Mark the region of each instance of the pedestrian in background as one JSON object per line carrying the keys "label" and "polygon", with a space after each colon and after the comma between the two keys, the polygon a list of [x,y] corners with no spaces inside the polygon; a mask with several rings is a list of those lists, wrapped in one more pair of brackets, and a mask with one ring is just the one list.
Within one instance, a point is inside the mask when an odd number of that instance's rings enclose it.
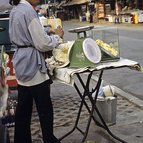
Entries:
{"label": "pedestrian in background", "polygon": [[51,50],[59,44],[60,38],[62,38],[64,33],[61,27],[57,27],[55,35],[47,35],[43,27],[40,22],[37,14],[34,7],[40,3],[40,0],[10,0],[10,3],[14,6],[10,14],[9,28],[9,32],[11,43],[17,48],[13,56],[13,66],[15,70],[15,73],[18,85],[17,84],[18,94],[18,103],[16,108],[15,119],[15,126],[14,143],[32,143],[31,131],[30,127],[31,123],[32,110],[33,104],[33,99],[34,99],[37,109],[39,117],[43,138],[44,143],[60,143],[60,141],[54,136],[53,131],[53,108],[50,95],[50,85],[52,81],[47,73],[47,66],[44,57],[44,53]]}

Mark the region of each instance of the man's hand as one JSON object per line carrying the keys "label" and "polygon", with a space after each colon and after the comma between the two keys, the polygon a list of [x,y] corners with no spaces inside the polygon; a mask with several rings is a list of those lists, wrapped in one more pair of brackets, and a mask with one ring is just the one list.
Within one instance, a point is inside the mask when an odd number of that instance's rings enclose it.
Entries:
{"label": "man's hand", "polygon": [[61,26],[58,26],[55,30],[55,34],[59,35],[62,39],[63,38],[64,32]]}

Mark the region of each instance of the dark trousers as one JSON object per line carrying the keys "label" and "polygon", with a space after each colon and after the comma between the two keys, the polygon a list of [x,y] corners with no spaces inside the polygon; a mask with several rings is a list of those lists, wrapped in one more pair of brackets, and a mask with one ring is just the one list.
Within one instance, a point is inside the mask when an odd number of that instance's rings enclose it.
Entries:
{"label": "dark trousers", "polygon": [[14,143],[32,143],[31,135],[31,131],[30,127],[31,123],[31,119],[33,104],[33,98],[35,101],[36,107],[38,112],[40,123],[42,131],[43,139],[44,143],[60,143],[57,138],[53,135],[53,108],[50,95],[50,85],[49,81],[46,81],[38,85],[28,87],[24,86],[18,85],[18,103],[16,108],[15,123],[15,128]]}

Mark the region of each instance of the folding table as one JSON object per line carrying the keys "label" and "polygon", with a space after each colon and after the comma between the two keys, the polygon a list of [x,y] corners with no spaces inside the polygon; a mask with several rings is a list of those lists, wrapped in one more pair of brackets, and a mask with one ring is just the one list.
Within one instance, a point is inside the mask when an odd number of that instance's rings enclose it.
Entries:
{"label": "folding table", "polygon": [[[123,140],[118,137],[112,133],[104,120],[96,104],[98,94],[102,79],[103,73],[104,71],[112,69],[127,67],[138,71],[142,71],[142,67],[136,62],[131,60],[120,58],[118,61],[112,62],[101,63],[95,66],[95,68],[86,68],[88,67],[82,68],[72,68],[68,67],[62,68],[56,68],[55,71],[54,75],[57,80],[66,84],[73,85],[81,99],[81,102],[79,107],[78,112],[75,123],[71,131],[70,131],[61,137],[60,138],[61,141],[63,139],[72,133],[76,129],[82,133],[83,134],[83,138],[81,142],[83,142],[85,141],[88,134],[89,129],[91,121],[92,120],[99,126],[106,130],[112,137],[119,141],[123,143],[125,143],[127,142]],[[89,113],[89,118],[86,127],[85,131],[82,131],[78,126],[79,121],[83,106],[85,106],[87,110]],[[99,74],[97,82],[95,86],[91,89],[89,88],[90,84],[90,82],[94,73],[97,73],[95,72],[99,72]],[[76,76],[80,84],[80,86],[82,86],[84,90],[84,92],[81,92],[79,88],[79,84],[77,84],[73,77]],[[93,115],[94,112],[96,112],[99,117],[101,121],[102,122],[97,121]],[[85,100],[85,97],[89,97],[88,98],[91,103],[92,107],[89,107],[87,103],[87,100]],[[82,79],[81,75],[86,73],[87,77],[86,82]],[[92,95],[95,91],[96,89],[96,92],[95,97],[92,97]]]}

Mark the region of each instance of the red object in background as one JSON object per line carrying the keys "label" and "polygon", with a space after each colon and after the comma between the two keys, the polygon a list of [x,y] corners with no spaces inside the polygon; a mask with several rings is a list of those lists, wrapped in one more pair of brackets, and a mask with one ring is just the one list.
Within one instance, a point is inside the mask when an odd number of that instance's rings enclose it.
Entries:
{"label": "red object in background", "polygon": [[8,77],[7,78],[7,83],[10,88],[13,87],[17,87],[17,82],[15,76],[14,67],[13,69],[12,59],[14,52],[15,51],[7,51],[9,52],[5,52],[9,55],[9,61],[7,66],[10,68],[10,73]]}
{"label": "red object in background", "polygon": [[131,15],[131,23],[134,24],[135,24],[135,16],[133,15]]}

